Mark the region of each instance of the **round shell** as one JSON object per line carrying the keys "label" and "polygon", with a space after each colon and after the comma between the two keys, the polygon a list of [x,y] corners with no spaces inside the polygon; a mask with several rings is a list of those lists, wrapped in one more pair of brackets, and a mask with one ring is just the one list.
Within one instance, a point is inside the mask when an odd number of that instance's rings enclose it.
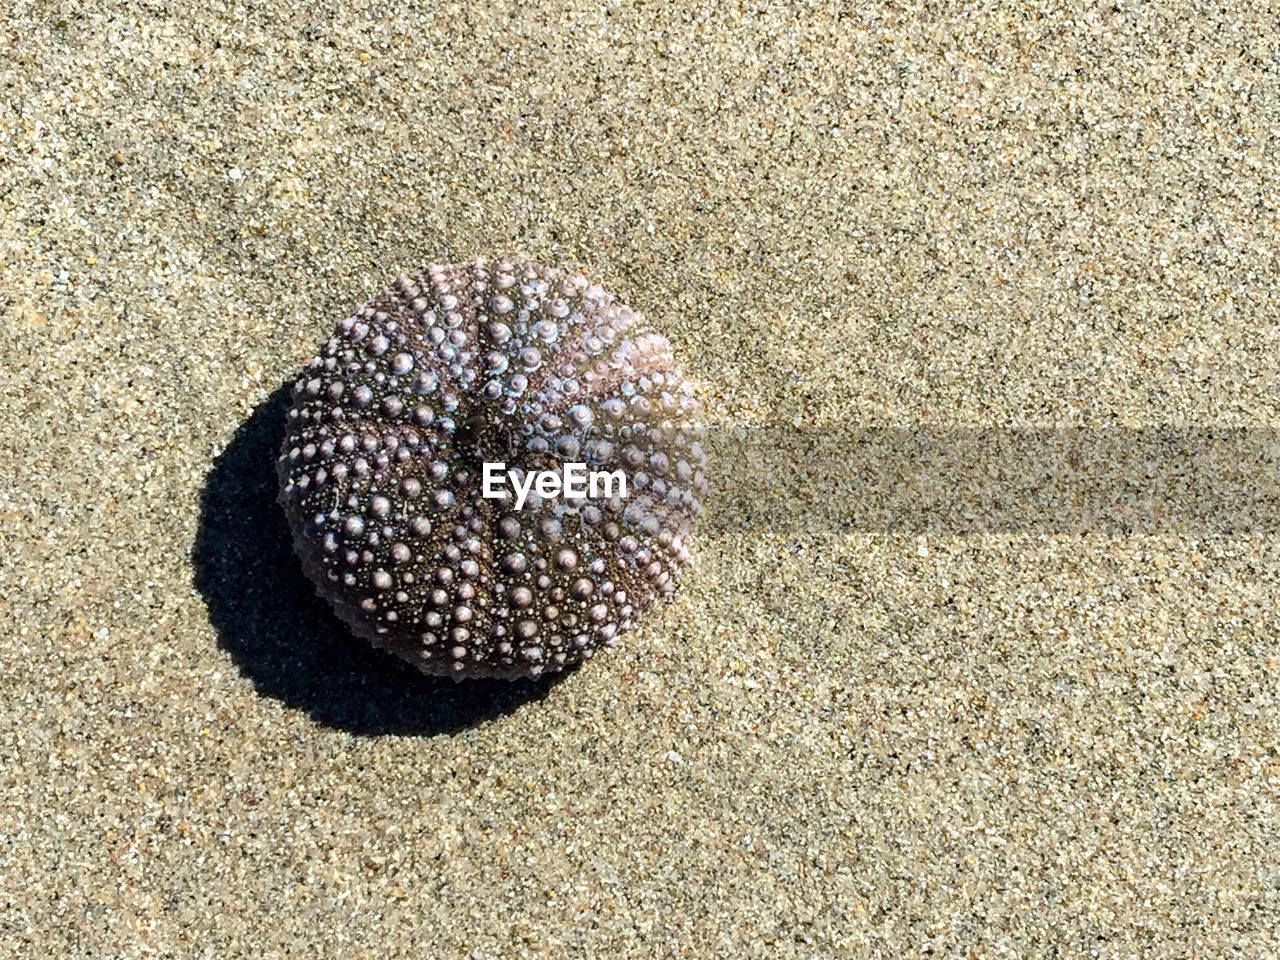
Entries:
{"label": "round shell", "polygon": [[[692,528],[706,490],[697,401],[672,355],[670,344],[636,313],[581,276],[520,261],[481,261],[428,268],[420,276],[404,277],[341,322],[296,382],[279,464],[280,495],[306,575],[355,633],[432,673],[461,678],[535,676],[564,669],[616,641],[658,597],[670,594],[689,553]],[[539,497],[533,487],[519,510],[507,470],[522,484],[526,474],[561,470],[569,462],[602,475],[591,498]],[[484,463],[494,464],[489,492],[506,492],[505,500],[484,497]]]}

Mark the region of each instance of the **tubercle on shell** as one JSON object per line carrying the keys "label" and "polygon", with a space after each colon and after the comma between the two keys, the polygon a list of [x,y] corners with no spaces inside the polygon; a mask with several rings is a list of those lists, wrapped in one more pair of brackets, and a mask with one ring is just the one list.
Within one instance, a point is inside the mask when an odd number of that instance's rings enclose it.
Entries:
{"label": "tubercle on shell", "polygon": [[[674,591],[706,493],[705,458],[698,418],[701,409],[665,338],[634,312],[579,274],[507,259],[428,267],[421,275],[401,278],[339,324],[296,382],[279,463],[280,493],[304,571],[354,633],[432,673],[458,678],[535,676],[564,669],[615,643],[655,600]],[[601,502],[530,499],[524,508],[479,496],[483,462],[499,461],[526,471],[556,469],[565,462],[584,462],[590,470],[624,471],[630,495]]]}

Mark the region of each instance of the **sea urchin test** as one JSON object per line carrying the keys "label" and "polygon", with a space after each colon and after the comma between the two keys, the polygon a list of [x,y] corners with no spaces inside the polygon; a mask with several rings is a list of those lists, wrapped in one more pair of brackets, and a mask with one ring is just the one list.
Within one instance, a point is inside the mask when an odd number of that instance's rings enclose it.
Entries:
{"label": "sea urchin test", "polygon": [[419,276],[403,277],[339,324],[296,382],[278,467],[280,496],[305,573],[354,633],[436,675],[511,677],[560,671],[613,644],[657,599],[671,594],[689,554],[693,529],[706,489],[698,404],[666,340],[633,311],[580,275],[523,262],[483,260],[428,268]]}

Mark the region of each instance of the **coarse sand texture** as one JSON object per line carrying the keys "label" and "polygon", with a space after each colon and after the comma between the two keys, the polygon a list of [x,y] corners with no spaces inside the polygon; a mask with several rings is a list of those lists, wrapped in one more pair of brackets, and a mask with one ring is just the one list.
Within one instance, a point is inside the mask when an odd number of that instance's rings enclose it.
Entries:
{"label": "coarse sand texture", "polygon": [[[1023,4],[526,0],[522,3],[174,0],[0,3],[0,898],[0,958],[22,960],[504,960],[949,957],[1266,958],[1280,945],[1280,24],[1265,3]],[[622,514],[603,503],[598,525],[532,501],[513,511],[474,493],[480,456],[550,472],[560,443],[630,471]],[[687,412],[686,381],[702,410],[656,422],[609,382],[558,371],[594,326],[641,396]],[[434,461],[399,454],[445,436],[420,424],[464,413]],[[336,409],[363,429],[321,435],[315,417]],[[706,497],[688,423],[702,428]]]}

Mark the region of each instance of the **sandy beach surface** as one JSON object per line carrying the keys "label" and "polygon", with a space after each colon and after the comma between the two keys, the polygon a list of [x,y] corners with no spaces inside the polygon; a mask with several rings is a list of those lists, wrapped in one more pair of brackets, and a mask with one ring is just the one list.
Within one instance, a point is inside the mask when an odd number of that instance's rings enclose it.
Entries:
{"label": "sandy beach surface", "polygon": [[[1276,497],[1280,414],[1280,26],[1256,4],[1055,5],[636,3],[417,4],[149,2],[81,4],[19,0],[0,15],[0,956],[17,958],[1270,957],[1280,942],[1280,497]],[[713,490],[681,594],[585,668],[555,683],[438,683],[347,637],[299,573],[273,493],[283,389],[336,320],[403,270],[502,251],[585,269],[667,332],[705,398]]]}

